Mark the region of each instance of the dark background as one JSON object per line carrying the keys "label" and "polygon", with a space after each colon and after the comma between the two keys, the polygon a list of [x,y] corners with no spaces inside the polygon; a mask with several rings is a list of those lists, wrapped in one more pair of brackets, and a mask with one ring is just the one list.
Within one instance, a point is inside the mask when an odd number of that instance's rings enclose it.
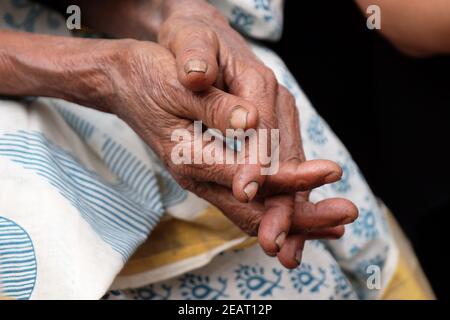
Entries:
{"label": "dark background", "polygon": [[449,281],[447,260],[449,256],[447,236],[450,211],[450,159],[448,150],[450,133],[450,58],[415,59],[406,57],[400,53],[375,31],[367,30],[365,17],[352,1],[302,1],[286,0],[285,27],[282,40],[275,44],[269,44],[284,60],[314,105],[347,147],[365,175],[374,192],[387,204],[412,242],[423,267],[439,299],[449,299]]}

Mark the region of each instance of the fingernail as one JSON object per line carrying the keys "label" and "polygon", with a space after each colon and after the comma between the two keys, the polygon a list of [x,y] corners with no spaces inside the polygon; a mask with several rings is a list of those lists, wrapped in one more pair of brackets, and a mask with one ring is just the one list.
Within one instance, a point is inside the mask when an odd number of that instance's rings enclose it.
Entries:
{"label": "fingernail", "polygon": [[230,119],[230,124],[232,128],[237,129],[245,129],[247,126],[247,120],[248,114],[249,112],[244,108],[240,106],[236,106],[234,110],[232,111]]}
{"label": "fingernail", "polygon": [[187,61],[184,67],[185,72],[188,74],[192,72],[197,72],[206,73],[207,71],[208,66],[207,63],[201,60],[194,59],[192,60]]}
{"label": "fingernail", "polygon": [[285,232],[281,232],[277,237],[275,241],[275,243],[278,249],[279,252],[284,243],[286,237],[286,233]]}
{"label": "fingernail", "polygon": [[298,265],[300,265],[302,256],[302,250],[299,250],[296,252],[295,259]]}
{"label": "fingernail", "polygon": [[332,183],[340,180],[341,178],[341,174],[337,172],[331,172],[324,178],[324,182],[328,184],[328,183]]}
{"label": "fingernail", "polygon": [[254,198],[258,190],[259,184],[256,182],[250,182],[243,190],[247,196],[249,203]]}

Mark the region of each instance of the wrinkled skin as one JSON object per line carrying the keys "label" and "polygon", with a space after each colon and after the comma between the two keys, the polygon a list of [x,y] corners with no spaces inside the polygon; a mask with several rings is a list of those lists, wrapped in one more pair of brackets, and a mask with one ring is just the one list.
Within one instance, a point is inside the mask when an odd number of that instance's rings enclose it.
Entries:
{"label": "wrinkled skin", "polygon": [[[292,96],[276,83],[269,86],[274,90],[265,89],[266,99],[254,95],[256,88],[244,89],[246,85],[271,80],[256,75],[239,85],[235,82],[234,86],[219,73],[215,86],[196,92],[183,86],[177,78],[180,72],[173,53],[157,44],[132,40],[105,40],[56,37],[0,30],[0,76],[10,81],[0,83],[0,94],[23,96],[44,96],[60,98],[104,111],[114,113],[126,121],[155,151],[181,186],[204,198],[219,208],[238,226],[250,235],[257,235],[262,246],[269,255],[277,255],[282,264],[291,268],[298,265],[304,240],[308,238],[335,238],[343,234],[343,225],[352,221],[358,213],[353,204],[344,199],[328,199],[316,204],[310,203],[307,198],[307,191],[324,184],[335,182],[340,178],[341,170],[337,164],[327,160],[304,161],[300,137],[297,111]],[[278,174],[271,176],[261,176],[256,165],[174,165],[170,156],[176,142],[170,141],[173,130],[186,128],[192,131],[192,120],[202,120],[207,126],[223,130],[230,127],[239,128],[279,128],[282,139],[280,154],[282,162]],[[265,68],[248,49],[246,54],[243,46],[241,55],[236,52],[236,59],[244,57],[255,60],[239,63],[240,67],[251,66]],[[256,181],[258,188],[246,193],[248,184]],[[235,111],[243,109],[245,117],[234,117]]]}
{"label": "wrinkled skin", "polygon": [[[210,88],[200,93],[195,93],[183,87],[177,80],[177,71],[175,62],[170,52],[154,44],[135,41],[128,44],[121,55],[125,60],[117,64],[115,86],[122,88],[111,99],[112,111],[123,119],[148,143],[164,162],[171,173],[181,186],[204,198],[222,210],[226,216],[244,231],[251,235],[258,235],[262,247],[271,255],[276,255],[279,250],[279,258],[282,264],[291,268],[299,265],[299,253],[306,238],[336,238],[341,236],[344,230],[342,225],[353,221],[357,215],[357,210],[351,202],[343,199],[329,199],[317,204],[308,203],[306,193],[297,193],[297,200],[294,204],[294,191],[307,191],[315,187],[339,180],[341,173],[340,169],[335,163],[325,160],[304,161],[301,150],[298,123],[298,115],[292,98],[284,88],[278,93],[275,113],[280,119],[280,135],[286,135],[297,132],[291,139],[282,139],[286,145],[281,145],[281,160],[288,159],[288,162],[282,162],[278,174],[268,177],[264,183],[264,197],[259,196],[253,201],[247,203],[240,201],[233,195],[232,188],[236,189],[236,177],[245,167],[234,165],[207,164],[177,165],[172,162],[170,156],[173,148],[177,142],[171,141],[171,135],[174,129],[187,129],[192,132],[192,119],[201,119],[209,125],[214,126],[209,119],[208,110],[212,108],[231,108],[237,105],[250,106],[246,100],[226,93],[216,88]],[[276,244],[275,239],[282,232],[289,233],[284,242]],[[278,194],[281,189],[292,194],[265,199],[267,195]],[[215,116],[215,121],[228,123],[227,113],[222,113],[223,117]],[[152,72],[147,71],[150,65]],[[126,105],[126,109],[119,108]]]}
{"label": "wrinkled skin", "polygon": [[[298,266],[306,237],[304,233],[295,226],[295,222],[299,222],[303,230],[325,229],[335,231],[337,236],[341,236],[344,231],[342,225],[353,221],[357,215],[357,209],[348,201],[341,199],[329,199],[315,205],[308,201],[309,190],[324,183],[305,183],[305,174],[299,174],[296,183],[289,177],[303,164],[307,163],[302,149],[297,110],[293,96],[278,83],[273,72],[256,57],[247,44],[244,38],[230,27],[226,19],[213,7],[203,1],[178,1],[176,7],[172,8],[160,30],[158,39],[160,43],[169,48],[176,58],[178,78],[187,89],[194,91],[210,90],[212,87],[221,88],[234,95],[246,99],[256,107],[259,117],[258,128],[279,128],[281,137],[280,158],[283,163],[279,174],[264,181],[264,176],[258,182],[261,187],[257,200],[264,205],[266,213],[249,224],[259,227],[258,237],[261,245],[268,255],[276,255],[284,266],[291,268]],[[240,187],[248,181],[245,177],[249,169],[245,168],[235,177],[236,185]],[[271,188],[266,182],[275,183],[284,194],[267,197]],[[331,171],[328,182],[337,181],[342,175],[337,167],[335,171]],[[292,183],[297,184],[297,189],[304,192],[288,192]],[[243,202],[247,199],[235,189],[235,197]],[[329,218],[328,222],[322,221],[322,215]]]}

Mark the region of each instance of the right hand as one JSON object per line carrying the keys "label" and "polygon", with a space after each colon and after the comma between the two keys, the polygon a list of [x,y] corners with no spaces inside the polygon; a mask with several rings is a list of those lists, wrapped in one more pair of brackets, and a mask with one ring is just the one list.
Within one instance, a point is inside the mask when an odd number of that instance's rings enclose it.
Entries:
{"label": "right hand", "polygon": [[[258,124],[258,111],[250,102],[212,87],[202,93],[195,93],[183,87],[177,79],[177,72],[174,58],[169,51],[156,44],[125,39],[125,45],[118,49],[118,58],[108,65],[112,90],[99,104],[108,106],[108,111],[114,113],[128,123],[159,156],[172,174],[182,186],[189,188],[192,182],[212,182],[231,189],[235,185],[240,186],[233,188],[245,195],[244,189],[251,181],[257,181],[258,177],[247,176],[240,174],[243,170],[242,165],[224,164],[174,164],[171,158],[172,149],[180,142],[170,140],[175,129],[187,129],[194,138],[193,120],[201,120],[208,128],[218,128],[223,132],[229,128],[240,129],[255,128]],[[298,167],[280,165],[280,173],[284,180],[276,179],[277,175],[268,177],[267,187],[264,193],[265,195],[282,191],[305,191],[321,185],[338,181],[342,170],[333,162],[325,160],[315,160],[299,164]],[[270,190],[271,180],[279,183]],[[248,195],[248,201],[252,201],[255,195]],[[207,146],[209,142],[200,142]],[[248,179],[247,183],[243,180]]]}
{"label": "right hand", "polygon": [[[171,158],[172,151],[178,141],[171,141],[172,132],[177,129],[186,129],[193,135],[193,120],[202,120],[207,127],[219,128],[223,131],[231,126],[235,128],[249,128],[258,126],[258,114],[256,108],[246,100],[226,93],[213,87],[201,93],[195,93],[183,87],[177,79],[177,71],[175,61],[171,53],[162,47],[151,43],[125,40],[127,45],[120,51],[119,60],[112,64],[112,69],[114,93],[104,102],[110,106],[110,111],[116,114],[129,124],[152,148],[164,162],[170,172],[181,186],[205,199],[222,210],[225,215],[246,233],[258,236],[265,243],[264,247],[268,248],[267,242],[276,240],[272,235],[291,230],[296,234],[296,244],[303,243],[297,238],[338,237],[343,233],[343,224],[353,221],[357,215],[357,210],[351,202],[343,199],[330,199],[317,204],[307,203],[291,204],[294,216],[286,214],[274,215],[264,219],[266,225],[273,225],[272,228],[259,228],[265,212],[264,197],[259,196],[254,202],[255,194],[248,195],[248,203],[243,203],[234,197],[232,190],[236,182],[234,177],[239,177],[238,185],[245,189],[246,184],[241,182],[243,175],[238,173],[245,169],[245,165],[219,164],[174,164]],[[267,177],[263,192],[264,196],[286,192],[306,191],[324,184],[335,182],[340,178],[341,170],[335,163],[325,160],[315,160],[280,166],[280,170],[276,175]],[[284,249],[280,260],[286,267],[295,267],[297,245],[290,250]],[[247,112],[247,122],[230,121],[238,105]],[[295,116],[284,112],[280,112],[284,116]],[[284,105],[285,101],[280,101],[279,106]],[[289,119],[279,119],[287,123]],[[291,147],[291,142],[286,147]],[[276,208],[271,212],[277,212]]]}

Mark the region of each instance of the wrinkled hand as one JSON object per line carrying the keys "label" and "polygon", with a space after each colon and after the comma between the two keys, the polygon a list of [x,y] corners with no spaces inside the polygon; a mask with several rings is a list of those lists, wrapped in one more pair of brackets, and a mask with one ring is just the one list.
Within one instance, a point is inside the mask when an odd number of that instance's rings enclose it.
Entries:
{"label": "wrinkled hand", "polygon": [[[158,41],[176,56],[178,80],[189,90],[203,92],[213,86],[222,89],[235,96],[245,99],[257,110],[257,126],[261,129],[279,129],[279,121],[276,108],[278,96],[282,94],[286,96],[290,95],[280,86],[272,70],[265,66],[254,54],[243,37],[230,27],[226,18],[215,8],[203,0],[168,0],[166,6],[166,18],[159,31]],[[233,190],[236,198],[242,201],[247,201],[248,197],[240,191],[242,187],[251,181],[256,181],[263,193],[265,188],[261,188],[266,177],[257,177],[258,166],[248,167],[243,170],[239,171],[235,186],[238,186],[238,190]],[[296,167],[299,161],[305,161],[304,156],[302,152],[283,159],[286,166]],[[289,138],[297,133],[298,126],[288,129]],[[297,145],[291,144],[297,149],[301,144],[300,139],[292,139]],[[340,178],[339,174],[329,179],[336,180]],[[294,104],[290,103],[291,108],[295,108]],[[283,99],[291,100],[289,96]],[[281,188],[280,192],[287,191]]]}
{"label": "wrinkled hand", "polygon": [[[344,225],[352,222],[358,217],[358,210],[353,203],[345,199],[326,199],[315,204],[308,201],[309,191],[265,197],[260,195],[253,201],[245,204],[235,199],[228,189],[211,183],[204,183],[196,187],[196,192],[219,207],[229,218],[249,234],[258,236],[259,243],[268,255],[277,256],[282,265],[288,268],[295,268],[300,264],[304,244],[307,239],[338,239],[345,233]],[[311,161],[303,162],[294,157],[300,157],[301,151],[298,147],[300,143],[300,135],[292,134],[288,131],[293,127],[298,129],[298,114],[291,97],[286,91],[282,90],[282,94],[278,96],[276,108],[280,123],[280,136],[289,135],[290,139],[281,139],[281,158],[290,159],[289,166],[291,171],[287,170],[274,176],[270,176],[265,185],[268,189],[277,186],[293,184],[293,177],[299,175],[302,181],[312,181],[314,175],[313,170],[318,170],[319,162]],[[309,164],[311,172],[295,170]],[[309,183],[300,183],[305,186]],[[269,180],[271,185],[266,185]]]}
{"label": "wrinkled hand", "polygon": [[[188,90],[195,91],[209,90],[212,86],[223,89],[232,94],[252,103],[257,108],[259,117],[258,128],[279,128],[281,140],[280,153],[281,166],[278,175],[258,179],[259,187],[257,202],[264,203],[266,213],[255,220],[259,226],[258,238],[261,245],[267,254],[278,257],[282,264],[291,268],[299,265],[306,231],[318,232],[326,237],[326,233],[332,230],[344,233],[342,225],[352,222],[357,216],[357,208],[348,201],[341,199],[329,199],[314,205],[308,201],[309,190],[322,184],[339,180],[341,175],[340,168],[330,172],[330,176],[318,183],[305,183],[308,179],[304,172],[298,175],[299,179],[293,183],[289,176],[307,163],[301,145],[301,141],[297,110],[294,99],[289,92],[278,83],[273,72],[258,59],[248,46],[244,38],[231,28],[226,19],[213,7],[203,1],[168,1],[176,4],[167,7],[166,18],[160,29],[158,40],[176,56],[178,79]],[[268,197],[267,189],[270,184],[279,186],[279,195]],[[248,167],[239,172],[235,180],[243,179],[247,184]],[[248,199],[238,192],[234,192],[237,199],[244,201]],[[295,191],[301,190],[305,192],[289,193],[289,189]],[[294,183],[296,190],[291,188]]]}
{"label": "wrinkled hand", "polygon": [[[222,210],[236,225],[249,234],[257,235],[259,225],[272,224],[270,215],[264,216],[266,210],[263,199],[246,203],[238,201],[233,195],[231,188],[236,189],[236,177],[241,169],[239,165],[204,164],[192,164],[178,165],[173,163],[171,157],[172,150],[178,142],[170,140],[174,129],[187,129],[193,137],[193,119],[202,119],[208,126],[222,128],[229,126],[229,111],[238,105],[243,106],[257,115],[256,109],[244,99],[230,95],[216,88],[210,88],[200,94],[191,92],[182,86],[177,79],[177,71],[174,59],[170,52],[158,45],[145,42],[127,41],[127,45],[117,52],[121,58],[113,65],[112,76],[115,94],[110,97],[108,102],[112,111],[128,123],[152,148],[164,162],[168,169],[181,186],[204,198]],[[266,231],[260,229],[259,236],[267,242],[274,241],[269,234],[280,227],[289,226],[290,230],[303,239],[310,237],[338,237],[343,233],[342,227],[334,227],[355,218],[356,210],[350,202],[342,200],[326,200],[315,205],[300,203],[297,207],[291,201],[289,215],[277,217],[272,215],[273,220],[282,221]],[[268,177],[265,183],[265,191],[277,193],[282,189],[289,192],[301,190],[306,191],[316,186],[336,181],[340,175],[340,169],[334,162],[323,160],[281,164],[279,174]],[[287,240],[287,245],[283,246],[280,259],[284,265],[292,268],[296,253],[289,249]],[[216,115],[211,117],[211,109],[218,110]],[[284,105],[280,97],[280,108]],[[289,116],[285,112],[278,112]],[[273,212],[279,210],[274,207]],[[201,141],[204,145],[209,143]]]}

